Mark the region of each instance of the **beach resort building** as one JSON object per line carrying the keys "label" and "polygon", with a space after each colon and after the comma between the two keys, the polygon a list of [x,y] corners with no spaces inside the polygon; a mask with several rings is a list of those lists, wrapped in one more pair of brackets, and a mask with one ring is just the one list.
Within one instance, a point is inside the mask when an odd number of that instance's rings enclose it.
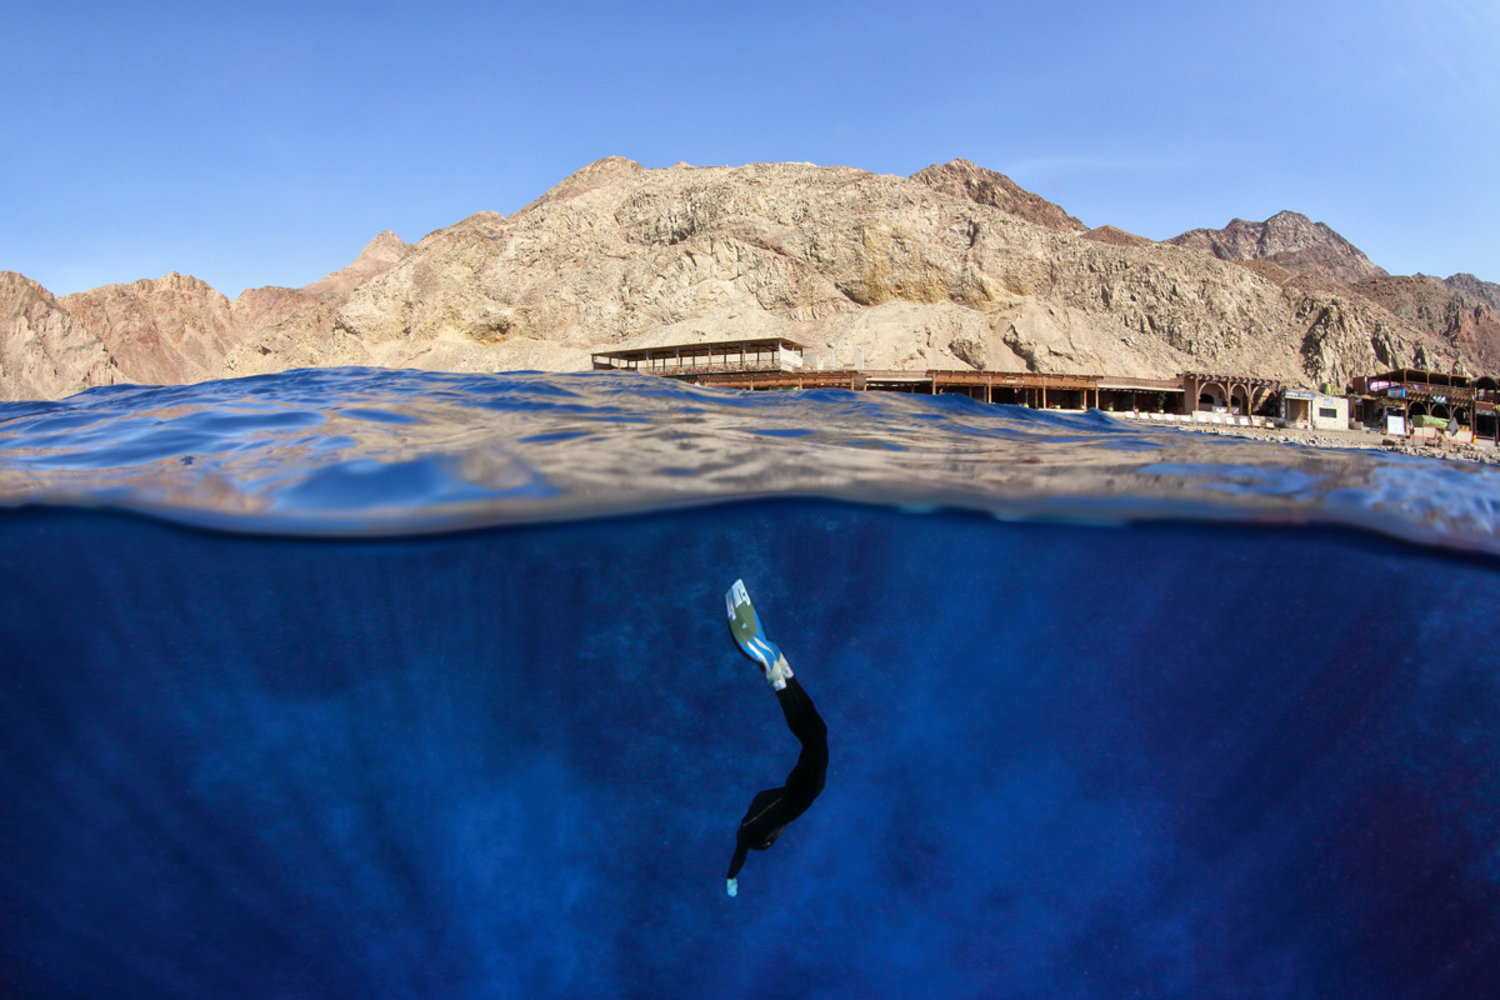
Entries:
{"label": "beach resort building", "polygon": [[1309,390],[1285,389],[1280,393],[1280,415],[1283,425],[1313,430],[1347,430],[1350,426],[1350,411],[1349,398],[1345,396],[1335,396]]}
{"label": "beach resort building", "polygon": [[759,338],[734,341],[674,345],[597,353],[592,356],[592,368],[621,370],[676,377],[691,376],[716,372],[773,372],[796,371],[803,367],[805,346],[787,338]]}
{"label": "beach resort building", "polygon": [[1135,419],[1335,431],[1361,426],[1389,434],[1500,441],[1500,390],[1495,379],[1415,369],[1400,369],[1354,379],[1347,395],[1289,387],[1279,380],[1235,373],[1185,372],[1170,380],[1106,375],[974,370],[884,370],[867,368],[859,348],[811,348],[785,337],[668,345],[597,352],[592,357],[594,369],[654,374],[709,386],[755,390],[829,388],[926,394],[961,394],[982,402],[1019,405],[1031,408],[1081,411],[1094,408]]}
{"label": "beach resort building", "polygon": [[1500,442],[1500,422],[1497,418],[1497,381],[1491,376],[1471,377],[1467,375],[1419,369],[1402,368],[1352,379],[1351,390],[1356,418],[1365,425],[1396,435],[1431,436],[1445,430],[1449,437]]}

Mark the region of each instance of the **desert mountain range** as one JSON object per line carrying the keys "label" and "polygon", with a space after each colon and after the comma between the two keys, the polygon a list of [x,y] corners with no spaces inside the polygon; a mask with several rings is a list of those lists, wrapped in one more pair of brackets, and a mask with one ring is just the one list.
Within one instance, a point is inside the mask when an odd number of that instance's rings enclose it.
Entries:
{"label": "desert mountain range", "polygon": [[483,211],[409,245],[391,232],[378,234],[352,264],[302,288],[250,288],[232,302],[199,279],[177,274],[58,297],[19,273],[0,271],[0,399],[56,398],[91,386],[124,382],[171,384],[308,366],[369,365],[460,371],[586,370],[592,349],[784,335],[815,348],[846,348],[869,369],[977,368],[1169,377],[1187,369],[1250,373],[1310,386],[1394,366],[1500,372],[1500,286],[1462,274],[1447,278],[1390,276],[1327,226],[1292,212],[1156,242],[1107,226],[1092,228],[1002,175],[959,159],[904,177],[794,163],[653,169],[613,156],[587,166],[509,217]]}

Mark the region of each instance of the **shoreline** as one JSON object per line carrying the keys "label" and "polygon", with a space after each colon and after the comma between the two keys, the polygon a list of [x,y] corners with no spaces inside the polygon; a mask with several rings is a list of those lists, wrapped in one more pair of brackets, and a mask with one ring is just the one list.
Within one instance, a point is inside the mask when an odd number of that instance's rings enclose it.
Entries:
{"label": "shoreline", "polygon": [[1500,465],[1500,450],[1490,443],[1478,444],[1448,440],[1441,437],[1418,440],[1397,437],[1370,430],[1313,430],[1304,428],[1248,427],[1220,424],[1196,423],[1183,423],[1168,425],[1184,431],[1242,438],[1285,445],[1327,449],[1379,451],[1421,457]]}

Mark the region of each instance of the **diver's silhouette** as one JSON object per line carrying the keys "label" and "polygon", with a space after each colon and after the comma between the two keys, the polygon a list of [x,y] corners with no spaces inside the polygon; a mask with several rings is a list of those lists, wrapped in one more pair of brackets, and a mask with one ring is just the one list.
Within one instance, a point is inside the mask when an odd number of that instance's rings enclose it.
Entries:
{"label": "diver's silhouette", "polygon": [[736,846],[727,877],[727,891],[730,896],[737,895],[737,877],[746,859],[748,850],[764,850],[771,847],[790,822],[804,813],[824,788],[828,759],[827,728],[806,692],[801,687],[779,649],[764,637],[757,615],[742,581],[737,580],[726,595],[730,632],[742,651],[762,667],[767,681],[775,691],[789,728],[802,744],[802,750],[783,787],[762,791],[755,796],[737,831]]}

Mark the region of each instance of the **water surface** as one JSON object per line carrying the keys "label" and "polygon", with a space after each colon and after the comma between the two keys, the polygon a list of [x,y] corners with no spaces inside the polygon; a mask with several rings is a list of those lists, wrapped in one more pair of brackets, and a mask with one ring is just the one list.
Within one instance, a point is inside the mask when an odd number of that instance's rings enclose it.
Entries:
{"label": "water surface", "polygon": [[[621,376],[456,376],[352,370],[307,372],[182,388],[107,388],[57,403],[0,405],[0,651],[0,994],[33,997],[609,996],[1016,997],[1485,997],[1500,993],[1500,694],[1491,470],[1374,453],[1322,452],[941,398],[815,393],[739,395]],[[740,576],[831,729],[828,790],[768,853],[751,855],[734,900],[722,888],[737,823],[754,792],[781,782],[797,755],[772,696],[724,629],[722,591]]]}

